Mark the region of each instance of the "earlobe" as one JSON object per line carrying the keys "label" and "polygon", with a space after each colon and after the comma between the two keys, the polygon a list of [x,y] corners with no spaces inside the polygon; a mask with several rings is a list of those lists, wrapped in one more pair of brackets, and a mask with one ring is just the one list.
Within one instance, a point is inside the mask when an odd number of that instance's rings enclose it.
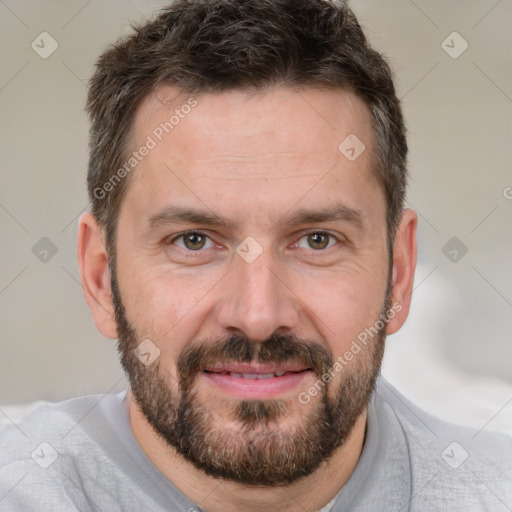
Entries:
{"label": "earlobe", "polygon": [[77,251],[83,293],[90,308],[97,329],[105,336],[113,339],[117,337],[117,331],[114,316],[113,306],[111,300],[111,284],[107,250],[106,249],[102,230],[94,216],[90,213],[85,213],[80,217],[78,230]]}
{"label": "earlobe", "polygon": [[387,327],[386,334],[391,334],[399,330],[404,323],[408,315],[411,302],[417,256],[417,243],[416,239],[417,221],[417,215],[415,211],[411,209],[405,209],[395,237],[393,248],[393,259],[392,290],[390,307],[394,312],[393,317],[389,321]]}

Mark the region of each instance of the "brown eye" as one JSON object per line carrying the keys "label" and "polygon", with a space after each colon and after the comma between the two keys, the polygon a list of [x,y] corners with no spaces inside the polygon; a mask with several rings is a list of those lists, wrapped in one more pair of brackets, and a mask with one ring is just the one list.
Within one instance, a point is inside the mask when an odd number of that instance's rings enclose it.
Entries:
{"label": "brown eye", "polygon": [[298,247],[305,249],[313,249],[319,251],[326,249],[330,247],[336,243],[336,240],[334,236],[324,232],[315,232],[306,235],[299,240]]}
{"label": "brown eye", "polygon": [[[211,247],[213,245],[209,237],[202,233],[198,232],[188,232],[176,238],[174,242],[178,247],[192,251],[198,251],[202,249]],[[208,242],[210,244],[207,246]]]}
{"label": "brown eye", "polygon": [[314,249],[318,250],[325,249],[329,244],[330,235],[323,233],[312,233],[314,234],[307,235],[308,241],[309,246]]}
{"label": "brown eye", "polygon": [[184,242],[186,247],[191,250],[195,250],[203,248],[205,244],[205,238],[203,235],[196,233],[191,233],[184,236]]}

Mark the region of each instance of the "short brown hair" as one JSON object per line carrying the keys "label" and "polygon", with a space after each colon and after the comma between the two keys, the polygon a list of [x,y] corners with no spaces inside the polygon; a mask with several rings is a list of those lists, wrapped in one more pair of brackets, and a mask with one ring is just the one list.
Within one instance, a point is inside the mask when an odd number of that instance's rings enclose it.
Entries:
{"label": "short brown hair", "polygon": [[372,157],[372,170],[384,189],[387,207],[386,221],[390,246],[402,214],[407,181],[405,128],[399,100],[396,95],[389,66],[380,54],[371,48],[355,16],[344,1],[331,0],[176,0],[151,21],[141,26],[133,26],[134,33],[121,39],[101,55],[91,78],[86,108],[91,122],[89,150],[88,188],[92,212],[106,233],[107,248],[114,249],[118,213],[128,179],[123,179],[106,194],[97,194],[123,165],[129,153],[130,136],[136,111],[143,100],[160,85],[175,86],[188,95],[239,89],[265,89],[275,85],[294,87],[327,87],[353,91],[364,100],[372,116],[375,145]]}

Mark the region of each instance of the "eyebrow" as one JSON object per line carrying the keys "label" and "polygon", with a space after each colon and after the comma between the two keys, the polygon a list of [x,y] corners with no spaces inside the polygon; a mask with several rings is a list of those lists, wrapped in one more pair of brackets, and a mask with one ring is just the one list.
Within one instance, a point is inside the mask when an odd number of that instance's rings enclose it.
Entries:
{"label": "eyebrow", "polygon": [[311,224],[338,221],[343,221],[353,225],[360,229],[364,227],[365,216],[362,211],[342,204],[337,204],[333,206],[319,210],[299,209],[287,214],[278,221],[276,225],[292,226],[302,224]]}
{"label": "eyebrow", "polygon": [[149,224],[151,229],[156,229],[171,224],[184,223],[208,225],[209,226],[230,226],[227,222],[212,212],[183,207],[171,206],[163,210],[149,219]]}
{"label": "eyebrow", "polygon": [[[299,209],[286,214],[274,223],[273,227],[278,226],[293,226],[303,224],[317,224],[325,222],[340,221],[346,222],[353,225],[359,229],[363,228],[365,216],[360,210],[341,204],[337,204],[331,207],[318,210]],[[196,224],[211,226],[233,227],[234,223],[225,220],[211,211],[175,206],[171,206],[166,208],[157,214],[150,217],[149,222],[150,229],[155,230],[170,224],[177,224],[181,223]]]}

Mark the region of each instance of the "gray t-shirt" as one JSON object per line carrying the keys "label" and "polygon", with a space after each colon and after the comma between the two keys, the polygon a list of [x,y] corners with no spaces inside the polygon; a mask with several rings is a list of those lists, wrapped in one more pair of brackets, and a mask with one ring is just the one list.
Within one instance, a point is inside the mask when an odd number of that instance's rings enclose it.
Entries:
{"label": "gray t-shirt", "polygon": [[[0,431],[0,512],[111,512],[172,511],[195,512],[203,509],[181,493],[148,459],[134,438],[129,424],[127,400],[125,392],[117,395],[96,395],[80,397],[54,404],[45,404],[32,413],[24,422],[3,427]],[[468,429],[443,422],[423,412],[402,396],[381,377],[369,406],[366,439],[360,459],[352,476],[336,497],[324,510],[332,512],[371,512],[512,511],[512,436]],[[199,504],[203,496],[193,496]]]}

